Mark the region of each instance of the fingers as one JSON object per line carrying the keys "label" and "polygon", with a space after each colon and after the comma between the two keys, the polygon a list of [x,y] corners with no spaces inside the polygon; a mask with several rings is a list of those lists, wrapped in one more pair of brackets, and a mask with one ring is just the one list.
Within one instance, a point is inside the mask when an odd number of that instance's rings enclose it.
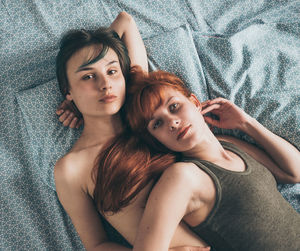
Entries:
{"label": "fingers", "polygon": [[68,110],[67,111],[57,112],[57,113],[60,117],[59,116],[59,121],[63,123],[64,126],[70,126],[68,125],[72,122],[71,121],[74,117],[74,113],[73,113]]}
{"label": "fingers", "polygon": [[59,117],[59,120],[65,127],[76,128],[78,129],[83,123],[83,119],[81,118],[76,117],[74,113],[68,110],[64,111],[63,109],[60,109],[56,111],[56,113]]}
{"label": "fingers", "polygon": [[221,97],[220,97],[210,100],[209,104],[214,104],[218,103],[222,104],[230,102],[230,101]]}
{"label": "fingers", "polygon": [[210,101],[211,100],[207,100],[201,103],[201,105],[202,107],[206,107],[207,105]]}
{"label": "fingers", "polygon": [[78,118],[77,117],[73,117],[73,118],[70,122],[69,127],[71,128],[75,128],[78,121]]}
{"label": "fingers", "polygon": [[70,112],[71,111],[61,111],[63,112],[58,114],[59,116],[59,121],[63,123],[66,119],[68,116]]}
{"label": "fingers", "polygon": [[207,104],[210,106],[205,107],[207,108],[202,109],[201,114],[203,115],[214,110],[216,110],[220,108],[222,106],[219,104],[211,104],[213,105]]}
{"label": "fingers", "polygon": [[213,126],[220,127],[220,121],[212,118],[210,117],[204,116],[204,120],[207,121],[205,122]]}
{"label": "fingers", "polygon": [[67,111],[66,110],[67,116],[63,122],[62,122],[64,126],[68,126],[72,128],[74,127],[71,127],[71,123],[75,116],[75,114],[73,112]]}
{"label": "fingers", "polygon": [[64,111],[63,109],[59,109],[59,107],[56,111],[56,113],[59,117]]}
{"label": "fingers", "polygon": [[77,130],[83,123],[83,119],[79,119],[79,120],[76,126]]}
{"label": "fingers", "polygon": [[83,119],[80,119],[76,117],[73,117],[73,118],[70,123],[69,126],[70,128],[74,128],[78,129],[83,123]]}
{"label": "fingers", "polygon": [[58,106],[57,110],[61,110],[59,109],[63,110],[67,108],[69,106],[70,102],[71,101],[69,101],[65,99],[66,100],[62,100],[64,101]]}

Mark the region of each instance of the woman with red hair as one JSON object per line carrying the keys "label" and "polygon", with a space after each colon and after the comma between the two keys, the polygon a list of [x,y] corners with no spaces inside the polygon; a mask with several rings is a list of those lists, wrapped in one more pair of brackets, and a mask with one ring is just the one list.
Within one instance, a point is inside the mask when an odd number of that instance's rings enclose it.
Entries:
{"label": "woman with red hair", "polygon": [[[140,173],[132,187],[138,187],[149,175],[155,177],[156,182],[149,196],[134,246],[134,250],[166,250],[177,226],[182,219],[210,245],[219,250],[300,250],[300,216],[282,196],[277,190],[276,182],[287,183],[300,183],[300,152],[287,141],[274,134],[237,106],[224,98],[217,98],[201,104],[195,95],[188,90],[180,79],[169,73],[161,71],[146,73],[137,71],[131,75],[131,83],[128,88],[125,110],[132,131],[148,146],[149,156],[155,157],[164,152],[167,156],[181,159],[166,167],[158,168],[159,162],[155,164],[155,175],[151,174],[151,157],[147,168],[139,170],[138,162],[131,166],[130,173]],[[238,129],[248,134],[259,144],[261,148],[229,136],[214,136],[206,122],[210,125],[228,129]],[[215,114],[217,120],[204,115],[209,112]],[[163,173],[157,181],[159,171]],[[127,151],[127,159],[131,153]]]}

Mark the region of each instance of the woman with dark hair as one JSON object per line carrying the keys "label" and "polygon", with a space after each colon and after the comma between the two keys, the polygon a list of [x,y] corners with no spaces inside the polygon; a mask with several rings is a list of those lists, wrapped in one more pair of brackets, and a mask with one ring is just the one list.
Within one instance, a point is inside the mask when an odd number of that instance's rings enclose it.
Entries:
{"label": "woman with dark hair", "polygon": [[[224,98],[217,98],[201,104],[195,95],[189,91],[181,80],[172,74],[161,71],[146,73],[137,70],[132,76],[127,95],[125,112],[132,131],[140,136],[149,147],[153,155],[163,152],[169,155],[177,156],[180,160],[166,168],[150,193],[134,246],[134,250],[166,250],[176,227],[182,219],[189,225],[191,229],[217,250],[252,250],[293,251],[300,250],[300,216],[282,196],[277,189],[276,182],[287,183],[300,183],[300,152],[287,141],[274,134],[237,106]],[[213,126],[229,129],[238,129],[248,134],[259,144],[261,148],[230,136],[214,136],[206,122]],[[218,118],[203,116],[209,112]],[[118,155],[110,151],[111,156]],[[105,171],[112,167],[100,169]],[[147,174],[146,170],[141,172]]]}
{"label": "woman with dark hair", "polygon": [[[69,109],[68,104],[72,104],[75,109],[80,112],[84,126],[83,132],[72,148],[67,154],[57,161],[54,171],[57,194],[62,205],[70,217],[84,245],[87,250],[130,250],[130,249],[110,241],[103,227],[99,213],[94,201],[95,180],[93,174],[94,164],[98,155],[110,141],[125,130],[120,113],[121,108],[125,99],[125,83],[128,79],[130,68],[139,65],[144,71],[148,70],[147,58],[144,45],[133,18],[125,12],[121,12],[109,28],[101,28],[95,31],[76,30],[68,33],[63,37],[56,62],[57,74],[61,92],[67,99],[57,112],[62,122],[73,127],[78,126],[79,121]],[[125,201],[115,213],[103,215],[106,219],[129,243],[133,244],[149,191],[151,186],[146,184],[130,205]],[[187,228],[184,223],[180,223],[170,246],[174,250],[181,251],[196,250],[209,250],[201,247],[205,244]],[[147,155],[144,151],[140,151],[139,158],[147,161]],[[200,246],[193,248],[187,246]]]}

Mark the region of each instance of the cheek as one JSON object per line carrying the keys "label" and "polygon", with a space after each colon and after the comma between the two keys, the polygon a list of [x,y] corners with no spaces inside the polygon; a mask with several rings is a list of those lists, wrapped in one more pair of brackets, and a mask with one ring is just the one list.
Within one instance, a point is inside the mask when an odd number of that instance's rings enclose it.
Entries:
{"label": "cheek", "polygon": [[172,136],[171,138],[167,130],[164,130],[164,128],[162,128],[158,130],[153,133],[152,136],[154,136],[158,141],[164,145],[169,148],[173,145],[174,145],[174,142],[172,142]]}
{"label": "cheek", "polygon": [[199,114],[199,110],[194,106],[196,105],[193,105],[189,107],[190,108],[185,109],[184,114],[185,117],[189,119],[192,119],[192,121],[195,120],[196,116],[197,118]]}
{"label": "cheek", "polygon": [[120,78],[116,79],[115,83],[112,85],[114,86],[116,90],[119,94],[120,95],[125,97],[126,84],[125,81],[124,77],[118,77]]}
{"label": "cheek", "polygon": [[125,92],[126,94],[125,84],[121,86],[118,90],[118,96],[119,96],[121,101],[121,105],[123,105],[125,102]]}

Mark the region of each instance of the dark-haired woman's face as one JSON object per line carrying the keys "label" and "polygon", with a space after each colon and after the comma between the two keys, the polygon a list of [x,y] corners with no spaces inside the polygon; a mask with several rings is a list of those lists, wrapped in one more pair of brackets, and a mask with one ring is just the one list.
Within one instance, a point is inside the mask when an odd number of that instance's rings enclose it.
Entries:
{"label": "dark-haired woman's face", "polygon": [[164,95],[164,99],[161,105],[155,110],[147,128],[151,135],[172,151],[181,152],[189,151],[198,143],[203,132],[203,126],[205,122],[200,112],[201,107],[197,105],[197,100],[195,96],[187,97],[180,92],[172,88],[167,87]]}
{"label": "dark-haired woman's face", "polygon": [[66,97],[69,100],[73,100],[77,107],[84,117],[89,116],[111,116],[118,113],[124,102],[125,98],[125,80],[122,72],[117,54],[110,47],[109,49],[104,57],[92,64],[83,67],[91,58],[95,58],[99,53],[99,46],[93,45],[91,46],[85,47],[73,55],[67,63],[67,74],[70,86],[70,90]]}

